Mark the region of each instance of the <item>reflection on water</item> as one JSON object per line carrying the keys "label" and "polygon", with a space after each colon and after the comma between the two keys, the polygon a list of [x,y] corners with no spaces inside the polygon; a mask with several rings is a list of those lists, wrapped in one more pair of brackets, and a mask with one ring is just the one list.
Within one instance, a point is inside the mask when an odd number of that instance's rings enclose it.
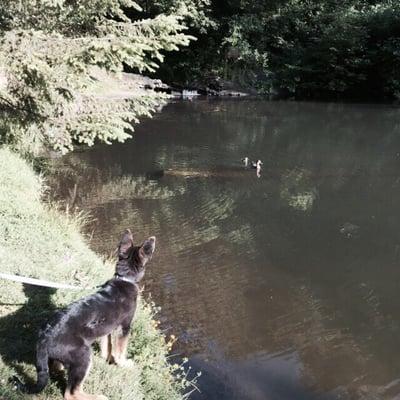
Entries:
{"label": "reflection on water", "polygon": [[[269,102],[250,100],[182,102],[171,104],[159,115],[138,127],[134,140],[124,144],[101,146],[63,158],[54,170],[60,179],[54,183],[58,193],[70,206],[90,211],[94,219],[90,226],[93,248],[105,254],[111,253],[120,234],[128,226],[139,236],[157,235],[159,246],[146,280],[146,288],[161,307],[163,327],[179,337],[179,352],[191,357],[193,366],[205,372],[199,383],[203,392],[192,397],[200,400],[317,399],[390,399],[400,397],[400,295],[400,211],[400,111],[388,106]],[[246,155],[264,162],[261,178],[242,166],[241,160]]]}

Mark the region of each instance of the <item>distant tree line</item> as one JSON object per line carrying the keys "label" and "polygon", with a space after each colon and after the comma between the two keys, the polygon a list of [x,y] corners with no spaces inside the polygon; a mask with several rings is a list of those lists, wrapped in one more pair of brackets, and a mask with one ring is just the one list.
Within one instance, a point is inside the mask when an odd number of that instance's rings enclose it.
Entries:
{"label": "distant tree line", "polygon": [[161,72],[164,79],[170,82],[191,85],[216,85],[223,80],[231,80],[244,86],[256,88],[260,92],[279,96],[306,99],[319,98],[362,99],[375,100],[400,98],[400,2],[396,0],[233,0],[145,0],[140,2],[150,16],[158,12],[186,8],[190,32],[199,39],[180,53],[168,56]]}

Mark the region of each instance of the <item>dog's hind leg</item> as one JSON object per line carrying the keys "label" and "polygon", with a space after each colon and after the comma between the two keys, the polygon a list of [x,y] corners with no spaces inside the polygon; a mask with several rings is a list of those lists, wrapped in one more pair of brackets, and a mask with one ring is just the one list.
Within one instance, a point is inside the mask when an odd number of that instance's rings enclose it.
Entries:
{"label": "dog's hind leg", "polygon": [[60,361],[56,360],[51,360],[50,364],[51,368],[52,371],[56,373],[63,371],[65,369],[63,364]]}
{"label": "dog's hind leg", "polygon": [[70,364],[68,374],[68,381],[66,390],[64,394],[64,400],[107,400],[107,397],[100,395],[91,395],[83,392],[82,387],[85,379],[89,372],[91,365],[91,351],[89,347],[81,347],[76,353],[74,358],[76,362]]}

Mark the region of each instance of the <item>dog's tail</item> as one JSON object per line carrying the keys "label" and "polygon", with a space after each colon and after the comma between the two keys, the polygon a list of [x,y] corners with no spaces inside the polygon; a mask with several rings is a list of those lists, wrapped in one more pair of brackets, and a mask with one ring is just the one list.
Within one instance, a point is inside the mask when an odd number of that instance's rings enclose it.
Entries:
{"label": "dog's tail", "polygon": [[14,377],[13,381],[16,384],[17,388],[26,393],[31,394],[35,394],[40,392],[44,389],[47,384],[49,380],[49,369],[48,365],[49,359],[48,352],[48,348],[47,344],[45,340],[39,340],[36,349],[36,359],[37,379],[37,383],[33,385],[27,385],[22,383],[18,378]]}
{"label": "dog's tail", "polygon": [[37,345],[36,352],[36,359],[37,379],[37,383],[27,389],[28,393],[32,394],[41,392],[47,384],[49,380],[49,365],[48,367],[49,359],[47,342],[44,340],[39,340]]}

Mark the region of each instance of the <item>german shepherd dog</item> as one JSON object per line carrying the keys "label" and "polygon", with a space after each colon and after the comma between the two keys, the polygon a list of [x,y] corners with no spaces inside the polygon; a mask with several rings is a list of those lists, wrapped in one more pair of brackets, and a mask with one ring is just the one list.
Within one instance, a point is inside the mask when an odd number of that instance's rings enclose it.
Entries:
{"label": "german shepherd dog", "polygon": [[[37,393],[43,390],[49,379],[49,361],[68,370],[68,377],[66,389],[64,395],[64,400],[106,400],[106,396],[85,394],[82,390],[82,385],[89,371],[91,362],[91,345],[97,338],[101,338],[100,344],[102,356],[112,363],[123,365],[127,362],[126,351],[131,323],[135,313],[138,293],[139,289],[137,284],[144,276],[146,264],[151,258],[155,249],[155,237],[150,237],[139,246],[134,246],[132,233],[126,229],[118,247],[118,257],[115,276],[103,285],[98,292],[83,298],[73,303],[64,310],[57,312],[54,316],[40,331],[36,351],[37,384],[24,390],[30,393]],[[122,328],[116,340],[114,351],[111,345],[111,332],[118,328]]]}

